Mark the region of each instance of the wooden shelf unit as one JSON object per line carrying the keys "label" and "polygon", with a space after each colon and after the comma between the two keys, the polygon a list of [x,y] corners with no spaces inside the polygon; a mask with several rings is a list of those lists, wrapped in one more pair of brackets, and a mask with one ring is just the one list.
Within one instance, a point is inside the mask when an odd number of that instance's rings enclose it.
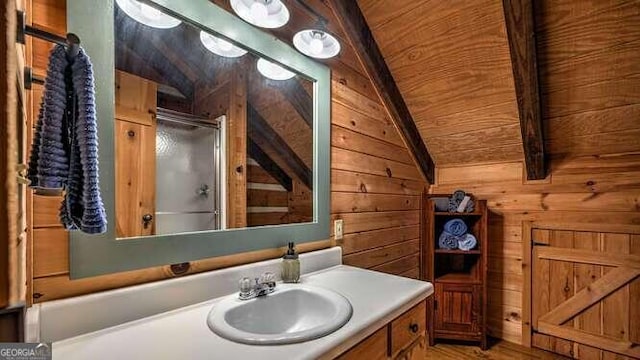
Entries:
{"label": "wooden shelf unit", "polygon": [[464,212],[460,213],[456,212],[434,212],[433,214],[436,216],[452,216],[457,217],[476,216],[482,216],[482,214],[476,211],[474,212]]}
{"label": "wooden shelf unit", "polygon": [[470,250],[468,251],[456,249],[435,249],[435,253],[438,254],[455,254],[472,255],[476,255],[481,254],[481,250]]}
{"label": "wooden shelf unit", "polygon": [[[427,314],[430,345],[434,345],[438,339],[446,339],[478,342],[483,350],[487,348],[486,324],[487,274],[487,249],[488,243],[487,232],[488,214],[486,201],[474,199],[476,206],[475,212],[469,213],[437,212],[432,197],[449,195],[430,195],[424,197],[424,226],[425,242],[423,259],[426,279],[434,284],[435,292],[428,302]],[[455,218],[463,219],[468,228],[468,232],[474,235],[478,241],[476,247],[468,251],[456,249],[438,249],[438,239],[446,222]]]}

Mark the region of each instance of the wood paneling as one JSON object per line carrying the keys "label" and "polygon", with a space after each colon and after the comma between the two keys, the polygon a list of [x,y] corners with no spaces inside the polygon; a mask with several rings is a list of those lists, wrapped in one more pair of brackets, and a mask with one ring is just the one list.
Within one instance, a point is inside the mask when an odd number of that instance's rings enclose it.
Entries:
{"label": "wood paneling", "polygon": [[[331,211],[332,219],[343,218],[345,236],[342,242],[351,260],[380,271],[416,278],[420,272],[419,252],[415,245],[419,238],[419,208],[414,200],[427,188],[402,140],[359,63],[353,50],[342,37],[344,33],[335,21],[331,10],[322,1],[313,0],[308,3],[327,17],[329,30],[340,37],[343,47],[339,57],[325,61],[332,68],[332,126],[336,134],[344,135],[332,140],[331,193],[337,199],[341,199]],[[167,267],[158,267],[79,280],[70,280],[68,273],[68,243],[60,241],[49,244],[40,243],[33,260],[38,272],[33,279],[34,301],[40,302],[169,278],[174,276]],[[229,111],[246,112],[241,105],[246,94],[239,85],[243,80],[238,76],[234,79],[219,79],[209,88],[195,86],[195,97],[212,97],[217,101],[209,101],[206,109],[195,109],[194,113],[214,118]],[[212,269],[281,256],[285,249],[270,249],[257,252],[191,262],[189,273],[205,271]],[[55,27],[61,34],[65,31],[64,6],[60,7],[60,1],[32,0],[41,25]],[[300,219],[299,211],[308,211],[309,189],[297,187],[294,181],[294,192],[289,194],[290,218]],[[317,20],[295,4],[292,8],[292,21],[300,25],[294,28],[310,27]],[[40,67],[34,65],[42,75],[46,64],[47,49],[33,49]],[[383,263],[371,260],[371,254],[386,253],[384,247],[393,245],[400,251],[391,251]],[[297,246],[302,251],[326,247],[333,244],[333,235],[331,240]],[[235,173],[237,166],[243,166],[242,178],[238,184],[247,176],[246,161],[240,158],[229,165],[228,171]],[[290,41],[294,27],[289,26],[273,32],[286,42]],[[39,225],[53,225],[53,214],[43,218]],[[346,203],[351,199],[358,199],[358,207],[355,211]],[[216,96],[228,92],[228,87],[236,90],[232,97]],[[236,134],[245,133],[241,124],[230,123],[237,128]],[[54,232],[65,233],[58,225],[48,228]],[[233,199],[239,204],[246,210],[244,199]],[[246,144],[236,148],[246,155]],[[246,215],[238,214],[238,219],[247,219]],[[37,114],[37,106],[31,111]],[[258,217],[262,214],[249,214]]]}
{"label": "wood paneling", "polygon": [[34,278],[59,274],[63,274],[68,272],[69,264],[69,249],[68,232],[59,226],[58,228],[36,228],[33,232],[33,257],[39,261],[33,263],[33,274]]}
{"label": "wood paneling", "polygon": [[15,32],[16,24],[15,19],[16,1],[5,1],[0,7],[0,25],[3,35],[0,41],[0,57],[2,58],[0,72],[0,118],[0,180],[1,184],[0,201],[0,309],[10,305],[11,299],[12,276],[17,276],[17,268],[12,258],[15,254],[12,250],[16,245],[18,233],[16,228],[18,207],[18,189],[15,180],[15,167],[17,163],[17,152],[18,144],[17,137],[18,97],[17,90],[18,86],[17,81],[18,75],[17,54],[15,42]]}
{"label": "wood paneling", "polygon": [[247,226],[246,201],[246,169],[247,157],[246,153],[247,145],[247,81],[246,72],[241,68],[236,67],[232,73],[230,83],[230,99],[227,117],[226,143],[227,165],[226,173],[227,177],[227,226],[231,228],[239,228]]}
{"label": "wood paneling", "polygon": [[[297,181],[292,181],[290,191],[281,190],[252,188],[248,186],[247,193],[247,206],[253,208],[247,214],[247,226],[255,226],[270,225],[291,223],[310,222],[313,220],[312,192],[304,185]],[[254,187],[259,187],[262,185],[270,185],[279,183],[273,178],[263,169],[258,165],[249,160],[248,165],[247,181]],[[278,209],[266,209],[276,207],[289,209],[287,212],[283,212]]]}
{"label": "wood paneling", "polygon": [[338,241],[338,244],[342,246],[344,257],[349,254],[370,249],[375,249],[384,246],[396,243],[404,243],[412,239],[418,239],[420,235],[420,230],[418,225],[412,225],[408,226],[391,228],[348,234],[344,235],[343,239]]}
{"label": "wood paneling", "polygon": [[397,259],[381,265],[370,268],[373,270],[387,273],[396,274],[400,274],[418,269],[420,268],[419,259],[419,255],[418,253]]}
{"label": "wood paneling", "polygon": [[363,252],[344,256],[343,260],[344,264],[354,266],[365,268],[370,268],[390,261],[391,260],[395,259],[416,253],[420,250],[419,238],[416,239],[370,250],[367,250]]}
{"label": "wood paneling", "polygon": [[345,263],[404,276],[416,277],[420,274],[419,253],[419,223],[420,195],[426,186],[406,149],[398,140],[400,139],[379,102],[355,91],[335,80],[333,84],[332,179],[332,218],[344,220],[344,238],[338,241],[343,247]]}
{"label": "wood paneling", "polygon": [[[508,44],[504,26],[504,16],[501,2],[488,0],[479,1],[425,2],[402,1],[392,6],[377,0],[359,0],[358,2],[426,144],[438,166],[456,163],[486,162],[522,159],[521,140]],[[451,156],[462,150],[467,150],[463,156]],[[494,134],[489,142],[485,140],[488,134]]]}
{"label": "wood paneling", "polygon": [[429,153],[422,138],[419,133],[411,113],[376,42],[363,14],[356,1],[349,1],[329,0],[328,2],[332,8],[335,16],[345,32],[349,41],[365,71],[370,78],[379,97],[400,133],[419,169],[429,183],[433,183],[435,167],[432,157]]}
{"label": "wood paneling", "polygon": [[638,75],[640,71],[640,4],[636,1],[606,1],[584,2],[572,0],[558,1],[543,1],[537,6],[536,15],[538,54],[540,61],[541,89],[546,124],[546,144],[550,153],[570,156],[610,154],[640,151],[640,143],[636,140],[640,134],[640,123],[630,119],[637,119],[637,109],[640,102],[640,91]]}
{"label": "wood paneling", "polygon": [[[521,160],[523,153],[519,149],[521,138],[518,128],[525,134],[531,127],[519,125],[514,85],[520,81],[512,76],[510,55],[513,60],[524,59],[516,48],[509,51],[503,10],[510,14],[511,6],[505,9],[499,1],[484,0],[480,1],[426,2],[400,1],[392,7],[380,0],[358,0],[359,4],[401,92],[432,155],[438,166]],[[534,2],[535,49],[529,52],[537,52],[542,119],[545,126],[544,145],[550,153],[574,156],[612,154],[640,151],[640,123],[636,122],[640,93],[639,81],[640,67],[640,7],[636,1],[619,0],[587,2],[575,0],[549,1]]]}
{"label": "wood paneling", "polygon": [[[116,233],[118,237],[131,237],[155,234],[155,207],[156,183],[155,179],[156,165],[156,123],[155,119],[157,84],[142,78],[116,70],[115,119],[114,133],[115,151]],[[147,214],[152,215],[152,221],[146,225],[142,219]]]}
{"label": "wood paneling", "polygon": [[[519,302],[525,297],[523,276],[522,221],[563,223],[565,227],[587,231],[598,230],[603,223],[622,232],[636,232],[640,221],[640,193],[637,189],[640,185],[640,154],[601,155],[572,158],[554,157],[550,163],[550,175],[543,181],[527,181],[522,162],[438,168],[436,185],[430,190],[434,193],[449,193],[457,189],[465,189],[481,199],[487,199],[490,208],[489,235],[490,240],[489,283],[490,300],[488,326],[491,334],[513,342],[521,342],[523,311]],[[594,270],[589,264],[558,268],[551,260],[544,260],[544,271],[535,271],[532,276],[543,280],[551,277],[558,279],[565,274],[591,274]],[[589,235],[579,235],[571,244],[586,249],[597,245]],[[587,330],[595,327],[588,314],[574,321],[573,326],[578,329]],[[566,285],[563,281],[560,292],[552,289],[542,290],[540,295],[551,298],[564,299],[563,291]],[[590,351],[582,346],[576,349],[564,343],[554,343],[549,345],[567,353],[572,350],[584,353]],[[533,302],[533,314],[548,312],[549,303]],[[547,346],[550,340],[543,335],[535,334],[532,339],[533,344]],[[571,291],[584,285],[579,281],[574,284],[572,276],[569,284]],[[550,237],[537,234],[534,242],[550,241]]]}

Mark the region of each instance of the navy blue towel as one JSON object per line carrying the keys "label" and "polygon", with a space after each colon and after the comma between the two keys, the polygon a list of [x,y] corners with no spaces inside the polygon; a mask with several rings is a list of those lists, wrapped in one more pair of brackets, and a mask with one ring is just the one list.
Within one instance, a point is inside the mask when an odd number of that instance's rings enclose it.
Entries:
{"label": "navy blue towel", "polygon": [[[64,190],[64,199],[61,205],[59,215],[62,223],[68,230],[79,230],[91,234],[104,233],[107,228],[107,219],[99,187],[98,156],[98,143],[93,70],[90,60],[82,48],[74,59],[68,59],[65,47],[57,44],[51,51],[41,106],[36,125],[29,163],[28,177],[31,181],[31,187],[38,189]],[[67,99],[67,89],[74,95],[71,100]]]}
{"label": "navy blue towel", "polygon": [[439,248],[444,249],[457,249],[458,247],[458,242],[460,238],[446,231],[443,231],[440,236],[438,242]]}
{"label": "navy blue towel", "polygon": [[445,231],[455,236],[460,236],[464,235],[467,231],[467,226],[464,222],[463,220],[459,219],[455,218],[457,219],[452,219],[448,221],[444,224],[444,231]]}

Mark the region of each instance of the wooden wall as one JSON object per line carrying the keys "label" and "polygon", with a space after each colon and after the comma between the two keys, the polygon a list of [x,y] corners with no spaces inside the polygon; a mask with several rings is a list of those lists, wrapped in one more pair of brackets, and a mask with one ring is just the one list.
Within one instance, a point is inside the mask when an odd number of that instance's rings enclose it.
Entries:
{"label": "wooden wall", "polygon": [[362,94],[334,79],[333,84],[332,119],[331,196],[332,219],[344,219],[344,239],[337,242],[343,247],[345,264],[413,277],[419,277],[420,197],[426,185],[379,101],[371,94]]}
{"label": "wooden wall", "polygon": [[270,225],[275,224],[288,223],[288,191],[283,187],[261,167],[252,159],[248,159],[247,164],[247,208],[247,226],[253,226]]}
{"label": "wooden wall", "polygon": [[490,222],[489,301],[489,328],[492,334],[519,343],[521,332],[522,297],[529,294],[522,294],[522,222],[527,220],[570,223],[640,224],[640,122],[638,118],[640,106],[640,83],[637,76],[640,72],[640,1],[601,1],[589,2],[566,0],[539,2],[536,10],[537,40],[546,143],[551,159],[550,175],[544,180],[527,182],[521,161],[511,162],[438,168],[434,193],[445,193],[460,188],[488,201],[491,212]]}
{"label": "wooden wall", "polygon": [[[335,32],[342,38],[343,50],[339,57],[328,62],[332,70],[331,203],[331,217],[344,219],[344,239],[340,241],[345,253],[344,261],[348,264],[414,277],[419,276],[419,235],[420,195],[428,186],[422,179],[399,135],[357,61],[353,50],[348,47],[341,30]],[[68,272],[68,235],[56,221],[57,198],[43,198],[33,201],[34,220],[30,231],[34,237],[30,245],[33,250],[31,265],[34,274],[28,280],[34,303],[168,278],[175,276],[167,266],[71,281]],[[65,2],[60,0],[30,0],[33,4],[33,25],[61,34],[65,33]],[[269,249],[256,252],[192,262],[189,273],[281,256],[283,249]],[[29,60],[38,74],[43,75],[49,44],[34,41],[34,50]],[[302,245],[299,250],[306,251],[330,246],[335,242],[329,240]],[[310,3],[330,19],[332,29],[334,25],[331,10],[319,0]],[[313,20],[303,9],[293,9],[296,20],[310,25]],[[35,99],[31,111],[37,111],[41,87],[37,86],[32,93]]]}
{"label": "wooden wall", "polygon": [[254,226],[282,224],[301,222],[309,222],[313,220],[312,193],[309,189],[297,180],[292,180],[292,190],[288,191],[275,179],[251,158],[247,164],[247,222],[248,226]]}
{"label": "wooden wall", "polygon": [[435,193],[446,193],[460,189],[470,192],[479,198],[488,200],[490,210],[489,225],[489,312],[488,325],[490,334],[517,343],[521,341],[521,322],[523,293],[522,248],[522,221],[578,223],[640,224],[640,154],[591,157],[579,157],[569,160],[556,158],[551,160],[551,175],[544,181],[528,182],[521,162],[441,168],[437,169],[437,183],[431,190]]}
{"label": "wooden wall", "polygon": [[18,162],[17,153],[18,144],[17,137],[17,111],[19,102],[17,89],[18,71],[18,55],[22,49],[17,51],[15,40],[15,18],[11,16],[16,10],[16,1],[5,1],[0,7],[0,28],[3,34],[0,40],[0,95],[0,223],[0,310],[16,301],[12,288],[18,274],[15,262],[18,236],[17,225],[18,201],[15,167]]}

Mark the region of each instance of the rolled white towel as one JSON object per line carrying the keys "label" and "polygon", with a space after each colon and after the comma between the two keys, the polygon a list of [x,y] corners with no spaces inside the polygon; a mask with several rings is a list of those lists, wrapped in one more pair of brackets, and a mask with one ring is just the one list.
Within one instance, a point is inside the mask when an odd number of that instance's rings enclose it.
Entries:
{"label": "rolled white towel", "polygon": [[460,250],[467,251],[471,250],[476,247],[477,243],[477,240],[475,236],[469,233],[467,233],[459,238],[458,243],[458,247]]}

